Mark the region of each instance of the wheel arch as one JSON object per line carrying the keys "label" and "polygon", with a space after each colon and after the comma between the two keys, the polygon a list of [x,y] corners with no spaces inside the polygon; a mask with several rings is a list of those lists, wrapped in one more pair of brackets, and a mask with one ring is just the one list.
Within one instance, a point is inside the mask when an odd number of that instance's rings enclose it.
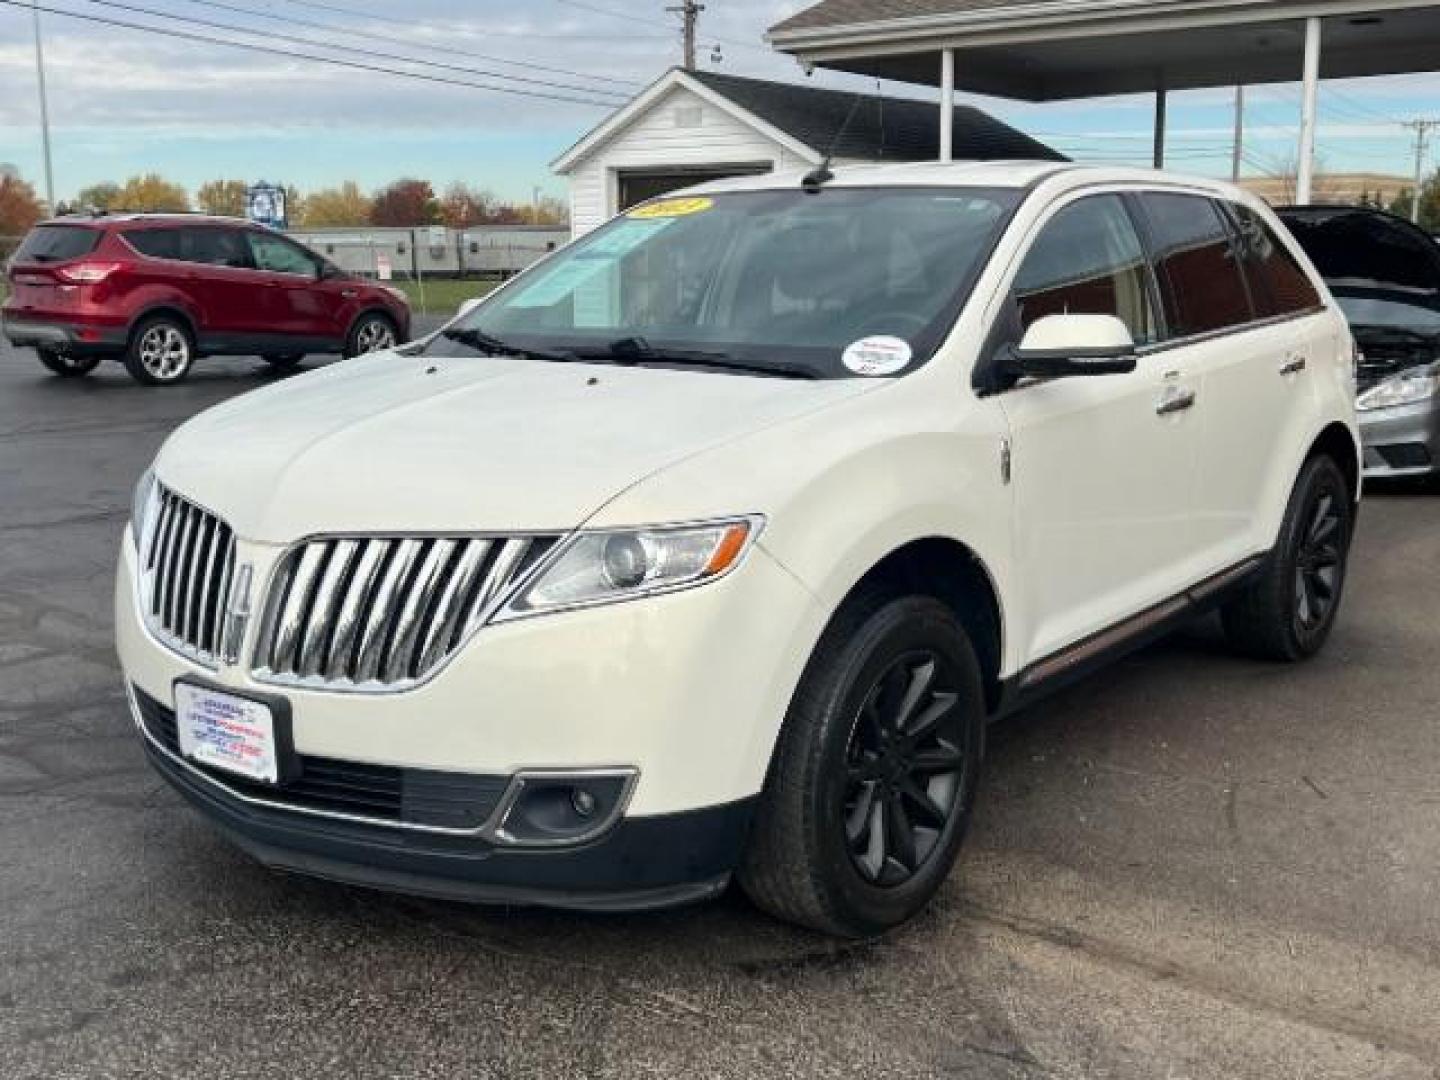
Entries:
{"label": "wheel arch", "polygon": [[878,590],[899,595],[926,595],[945,603],[965,630],[975,650],[984,681],[987,708],[993,713],[999,706],[1002,686],[1001,679],[1005,640],[1004,608],[991,570],[971,547],[953,538],[935,535],[907,541],[872,564],[845,594],[827,624],[827,630],[842,608],[860,595]]}
{"label": "wheel arch", "polygon": [[393,313],[378,303],[368,303],[357,310],[347,325],[344,336],[344,342],[347,346],[356,328],[362,320],[368,316],[377,315],[384,318],[395,330],[398,344],[402,331],[402,325]]}
{"label": "wheel arch", "polygon": [[1331,456],[1344,473],[1352,498],[1352,504],[1358,502],[1361,489],[1361,479],[1363,468],[1362,451],[1351,429],[1341,421],[1333,421],[1320,431],[1309,447],[1305,457],[1306,462],[1320,455]]}
{"label": "wheel arch", "polygon": [[198,351],[199,347],[198,327],[196,319],[182,307],[172,302],[159,302],[144,308],[131,319],[126,331],[126,342],[132,342],[137,329],[146,321],[157,316],[170,316],[183,324],[190,336],[192,347]]}

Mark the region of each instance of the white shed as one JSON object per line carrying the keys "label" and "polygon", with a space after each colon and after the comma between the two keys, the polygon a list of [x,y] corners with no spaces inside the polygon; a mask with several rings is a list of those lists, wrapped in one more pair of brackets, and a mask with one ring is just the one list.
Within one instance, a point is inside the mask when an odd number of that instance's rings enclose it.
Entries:
{"label": "white shed", "polygon": [[[674,68],[590,132],[553,163],[556,173],[569,177],[572,231],[577,237],[626,208],[656,195],[718,177],[796,168],[817,164],[832,149],[837,162],[931,160],[938,156],[938,104]],[[1060,160],[1060,154],[976,109],[956,109],[953,128],[954,155],[958,158],[983,159],[1011,158]]]}

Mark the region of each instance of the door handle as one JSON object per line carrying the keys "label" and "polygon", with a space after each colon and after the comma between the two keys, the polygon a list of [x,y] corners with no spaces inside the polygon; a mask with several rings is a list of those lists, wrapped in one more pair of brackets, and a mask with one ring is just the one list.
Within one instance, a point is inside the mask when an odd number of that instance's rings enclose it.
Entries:
{"label": "door handle", "polygon": [[340,294],[343,299],[354,299],[358,294],[355,290],[345,289]]}
{"label": "door handle", "polygon": [[1281,365],[1279,369],[1279,374],[1283,377],[1301,373],[1306,369],[1308,362],[1306,357],[1302,355],[1297,354],[1292,356]]}
{"label": "door handle", "polygon": [[1156,405],[1155,412],[1159,415],[1164,416],[1188,410],[1195,404],[1196,394],[1193,389],[1177,386],[1169,386],[1162,394]]}

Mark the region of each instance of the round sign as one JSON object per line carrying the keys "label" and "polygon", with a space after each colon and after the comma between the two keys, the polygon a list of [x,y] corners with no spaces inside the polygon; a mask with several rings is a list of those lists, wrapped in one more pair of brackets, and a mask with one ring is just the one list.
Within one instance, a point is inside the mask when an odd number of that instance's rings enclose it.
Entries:
{"label": "round sign", "polygon": [[847,369],[859,375],[870,377],[891,375],[903,370],[909,363],[913,355],[910,345],[901,338],[881,335],[864,338],[851,343],[842,353],[842,361]]}

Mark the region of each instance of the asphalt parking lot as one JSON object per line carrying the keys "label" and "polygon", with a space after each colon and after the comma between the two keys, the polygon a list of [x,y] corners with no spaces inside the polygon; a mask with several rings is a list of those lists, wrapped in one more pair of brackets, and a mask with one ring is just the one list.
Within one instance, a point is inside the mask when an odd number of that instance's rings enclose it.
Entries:
{"label": "asphalt parking lot", "polygon": [[110,634],[113,561],[133,482],[173,426],[199,409],[274,379],[259,360],[202,361],[189,384],[160,392],[135,386],[116,364],[73,383],[47,376],[30,355],[0,346],[0,1075],[8,1079],[88,1077],[752,1077],[1399,1078],[1440,1076],[1440,492],[1420,487],[1376,492],[1363,509],[1347,606],[1328,652],[1305,668],[1274,667],[1229,659],[1208,623],[1140,655],[995,730],[975,832],[938,904],[915,924],[881,941],[845,946],[771,922],[734,895],[708,906],[656,915],[608,918],[480,909],[390,896],[268,873],[228,846],[149,771],[126,713]]}

